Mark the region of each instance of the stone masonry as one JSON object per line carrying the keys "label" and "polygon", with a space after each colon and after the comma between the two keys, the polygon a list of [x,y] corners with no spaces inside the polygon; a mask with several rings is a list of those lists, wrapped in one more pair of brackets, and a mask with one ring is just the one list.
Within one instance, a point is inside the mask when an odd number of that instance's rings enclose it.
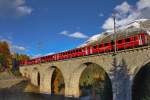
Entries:
{"label": "stone masonry", "polygon": [[65,86],[65,96],[70,97],[79,97],[79,80],[82,73],[87,66],[86,63],[93,63],[99,65],[99,67],[103,68],[108,75],[111,81],[113,94],[113,100],[131,100],[131,96],[132,90],[131,92],[134,77],[141,69],[145,65],[150,62],[150,46],[144,46],[146,47],[142,47],[131,49],[118,51],[116,54],[111,53],[99,54],[91,55],[83,57],[72,58],[67,60],[63,60],[50,62],[33,65],[23,66],[20,67],[20,71],[22,75],[30,79],[32,84],[38,86],[38,81],[37,77],[39,72],[40,76],[40,92],[50,94],[51,92],[51,79],[55,68],[58,68],[61,72],[64,78]]}

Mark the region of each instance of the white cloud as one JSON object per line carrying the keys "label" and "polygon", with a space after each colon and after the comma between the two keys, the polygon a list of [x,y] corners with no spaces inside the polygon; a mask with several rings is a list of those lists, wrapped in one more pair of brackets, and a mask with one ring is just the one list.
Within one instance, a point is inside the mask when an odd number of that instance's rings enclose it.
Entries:
{"label": "white cloud", "polygon": [[[124,2],[120,5],[118,5],[113,9],[116,10],[116,23],[117,27],[125,25],[132,22],[132,21],[142,18],[148,18],[146,19],[150,18],[150,13],[149,15],[150,9],[150,0],[140,0],[135,4],[137,5],[131,5],[126,2]],[[113,22],[112,17],[109,17],[105,22],[102,27],[103,29],[108,30],[113,29]]]}
{"label": "white cloud", "polygon": [[28,6],[27,7],[26,0],[0,0],[0,15],[1,17],[16,16],[21,16],[30,15],[32,12],[32,8]]}
{"label": "white cloud", "polygon": [[88,36],[80,32],[76,32],[74,33],[69,35],[70,37],[77,38],[88,38]]}
{"label": "white cloud", "polygon": [[101,13],[100,12],[99,17],[103,17],[104,15],[105,14]]}
{"label": "white cloud", "polygon": [[122,3],[122,4],[115,7],[115,10],[119,12],[120,13],[126,13],[130,11],[131,6],[125,1],[125,2]]}
{"label": "white cloud", "polygon": [[18,9],[18,12],[21,12],[19,13],[18,14],[22,16],[23,15],[31,14],[32,10],[32,9],[26,6],[22,7],[18,7],[17,11]]}
{"label": "white cloud", "polygon": [[141,1],[137,2],[137,6],[139,10],[142,9],[146,8],[146,7],[150,8],[150,0],[139,0]]}
{"label": "white cloud", "polygon": [[8,39],[5,39],[3,37],[0,41],[6,41],[10,46],[12,43],[13,42]]}
{"label": "white cloud", "polygon": [[75,32],[71,34],[67,31],[61,31],[63,32],[58,33],[69,37],[81,39],[88,38],[88,36],[80,32]]}
{"label": "white cloud", "polygon": [[109,18],[104,22],[106,23],[102,26],[103,28],[104,29],[112,29],[113,28],[112,25],[114,24],[113,19],[111,16],[110,18]]}
{"label": "white cloud", "polygon": [[12,49],[14,49],[16,52],[16,50],[19,51],[24,51],[28,49],[22,46],[14,45],[13,44]]}
{"label": "white cloud", "polygon": [[60,32],[60,34],[65,35],[69,35],[69,32],[65,30],[65,31]]}

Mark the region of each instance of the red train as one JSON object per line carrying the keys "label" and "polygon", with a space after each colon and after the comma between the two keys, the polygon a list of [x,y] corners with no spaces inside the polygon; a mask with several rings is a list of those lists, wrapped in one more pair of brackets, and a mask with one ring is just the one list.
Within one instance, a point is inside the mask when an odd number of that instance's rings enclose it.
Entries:
{"label": "red train", "polygon": [[[111,52],[109,51],[114,51],[114,43],[111,39],[109,42],[102,43],[94,45],[89,45],[84,47],[78,48],[71,50],[54,54],[41,57],[32,59],[31,60],[23,61],[20,62],[20,65],[26,65],[37,64],[47,62],[60,60],[69,59],[71,58],[84,56],[100,53]],[[117,50],[133,48],[135,47],[147,45],[148,43],[148,34],[144,32],[142,32],[140,33],[135,35],[131,35],[125,38],[119,39],[116,40],[116,48]]]}

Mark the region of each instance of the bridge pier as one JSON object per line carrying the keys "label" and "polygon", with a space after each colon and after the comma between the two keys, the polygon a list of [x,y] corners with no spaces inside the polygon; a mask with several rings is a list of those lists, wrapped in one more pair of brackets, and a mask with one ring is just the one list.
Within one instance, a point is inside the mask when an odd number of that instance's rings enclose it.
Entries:
{"label": "bridge pier", "polygon": [[74,97],[78,98],[80,95],[80,89],[79,85],[80,77],[83,71],[87,66],[88,65],[83,65],[79,66],[71,75],[71,79],[67,82],[69,83],[67,89],[66,88],[67,92],[66,90],[66,96],[73,97]]}
{"label": "bridge pier", "polygon": [[32,70],[34,71],[31,73],[31,83],[36,86],[38,86],[38,82],[37,78],[38,74],[37,76],[38,72],[36,70]]}
{"label": "bridge pier", "polygon": [[43,80],[41,81],[40,92],[42,93],[51,94],[51,81],[52,75],[55,69],[53,68],[49,68],[48,71],[47,69],[45,73],[43,73]]}
{"label": "bridge pier", "polygon": [[132,82],[132,78],[130,81],[126,81],[126,82],[123,80],[121,80],[118,82],[112,80],[112,88],[113,96],[113,100],[132,100],[132,84],[131,80]]}
{"label": "bridge pier", "polygon": [[117,56],[114,56],[114,60],[112,65],[113,65],[112,69],[109,73],[110,81],[111,79],[112,88],[113,96],[113,100],[131,100],[132,98],[132,89],[133,75],[129,74],[130,73],[128,69],[129,66],[127,64],[125,59],[121,57]]}

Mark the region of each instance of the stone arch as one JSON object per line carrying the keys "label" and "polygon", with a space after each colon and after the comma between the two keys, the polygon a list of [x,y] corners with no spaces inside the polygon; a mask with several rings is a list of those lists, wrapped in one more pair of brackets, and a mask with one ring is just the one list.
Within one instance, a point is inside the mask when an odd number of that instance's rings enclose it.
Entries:
{"label": "stone arch", "polygon": [[136,70],[136,73],[133,78],[132,87],[132,100],[149,100],[150,96],[150,85],[149,87],[150,81],[150,76],[149,78],[150,74],[150,61],[148,62],[149,61],[145,61],[147,62],[146,64],[144,63],[146,65],[142,65],[140,69],[138,67],[138,70]]}
{"label": "stone arch", "polygon": [[[84,63],[83,63],[76,69],[75,70],[72,74],[71,76],[70,83],[70,89],[71,87],[70,92],[73,94],[70,94],[71,96],[78,97],[80,96],[80,86],[79,88],[80,78],[81,76],[84,71],[88,66],[88,65],[93,64],[97,66],[103,70],[104,70],[104,71],[107,75],[108,79],[109,78],[111,84],[111,81],[107,73],[99,64],[91,62],[86,62]],[[112,91],[112,86],[111,88],[111,93]],[[112,94],[111,95],[112,97]]]}
{"label": "stone arch", "polygon": [[150,59],[149,59],[145,61],[140,65],[135,68],[133,72],[133,76],[134,78],[137,74],[142,68],[143,67],[150,62]]}
{"label": "stone arch", "polygon": [[55,69],[54,70],[51,78],[51,92],[56,95],[65,95],[65,80],[63,74],[60,69],[55,66],[53,66],[51,67]]}
{"label": "stone arch", "polygon": [[[53,85],[52,81],[53,75],[56,69],[58,69],[62,75],[62,76],[64,80],[64,76],[60,69],[56,66],[51,66],[47,68],[44,75],[44,80],[42,86],[42,91],[46,93],[52,94],[53,90],[52,92],[52,83]],[[65,85],[65,80],[64,83]]]}

